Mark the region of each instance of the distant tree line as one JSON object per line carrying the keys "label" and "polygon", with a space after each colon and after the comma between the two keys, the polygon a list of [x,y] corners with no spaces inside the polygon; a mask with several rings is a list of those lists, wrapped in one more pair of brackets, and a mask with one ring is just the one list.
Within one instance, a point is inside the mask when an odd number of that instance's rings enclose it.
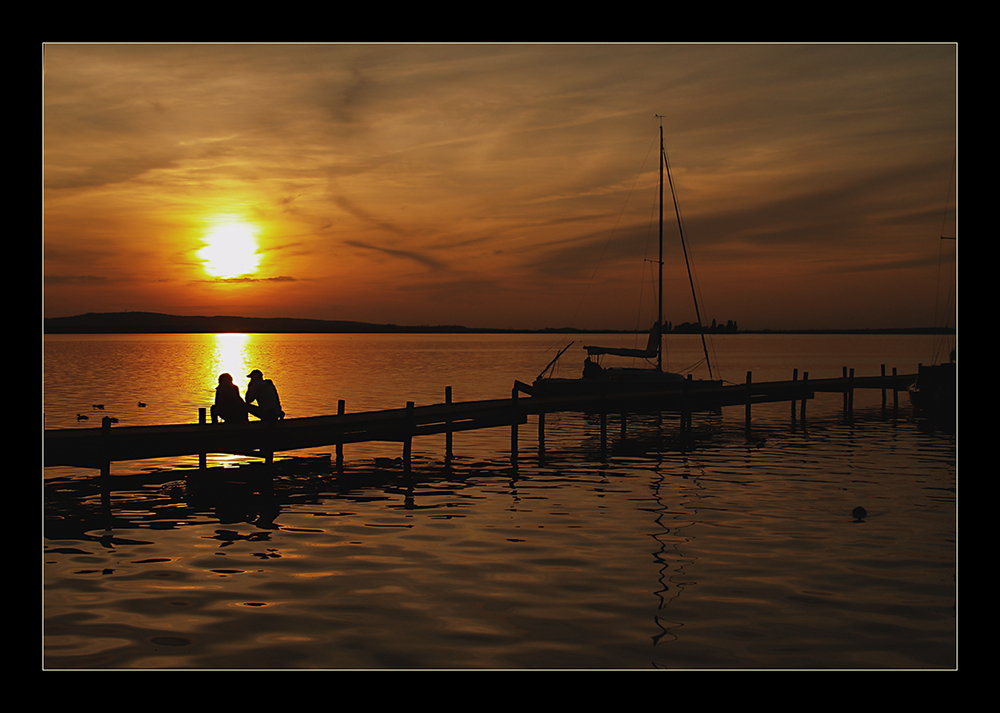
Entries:
{"label": "distant tree line", "polygon": [[738,326],[735,320],[728,320],[725,325],[719,323],[713,318],[711,326],[702,329],[700,323],[696,322],[684,322],[675,326],[670,322],[666,323],[666,332],[680,334],[696,334],[704,332],[710,334],[734,334],[738,332]]}

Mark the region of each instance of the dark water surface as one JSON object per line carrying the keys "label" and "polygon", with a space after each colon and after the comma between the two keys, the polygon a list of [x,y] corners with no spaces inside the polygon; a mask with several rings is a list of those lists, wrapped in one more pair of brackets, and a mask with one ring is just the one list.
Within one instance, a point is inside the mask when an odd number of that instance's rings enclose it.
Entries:
{"label": "dark water surface", "polygon": [[[45,468],[44,592],[44,666],[48,668],[313,669],[752,669],[953,668],[957,666],[957,439],[914,418],[903,393],[898,413],[882,410],[880,392],[857,393],[853,419],[844,418],[840,396],[820,395],[808,405],[807,423],[792,428],[788,403],[757,406],[749,439],[743,430],[743,408],[694,417],[695,443],[681,450],[675,417],[630,416],[623,440],[617,417],[611,417],[609,451],[602,452],[597,419],[581,414],[548,415],[544,453],[539,450],[533,419],[519,430],[519,459],[511,463],[509,428],[455,434],[455,459],[445,464],[443,436],[415,440],[412,474],[398,467],[398,443],[347,445],[344,473],[315,458],[285,464],[269,496],[237,483],[204,491],[185,483],[191,461],[115,463],[110,503],[103,501],[93,470]],[[514,378],[529,382],[566,342],[550,336],[232,335],[47,336],[44,401],[46,428],[92,427],[109,414],[125,425],[195,422],[198,408],[209,405],[218,372],[230,371],[242,389],[252,367],[275,379],[290,417],[333,413],[340,398],[354,411],[442,401],[448,385],[457,401],[508,396]],[[816,378],[840,376],[842,365],[875,376],[882,364],[906,374],[933,359],[931,337],[730,336],[713,340],[725,379],[786,380],[794,367]],[[700,342],[672,341],[674,367],[697,361]],[[216,456],[212,466],[235,466],[241,459]],[[868,512],[860,521],[851,514],[858,505]]]}

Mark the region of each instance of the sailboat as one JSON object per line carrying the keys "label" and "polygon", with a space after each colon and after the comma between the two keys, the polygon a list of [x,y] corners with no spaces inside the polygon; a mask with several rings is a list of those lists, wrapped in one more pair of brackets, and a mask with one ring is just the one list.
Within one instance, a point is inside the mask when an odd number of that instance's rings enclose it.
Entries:
{"label": "sailboat", "polygon": [[[956,429],[957,401],[957,346],[953,346],[948,360],[929,365],[920,364],[915,382],[908,387],[908,393],[916,415],[948,429]],[[941,241],[957,241],[957,234],[953,236],[945,235],[945,223],[948,215],[953,183],[949,183],[949,189],[945,204]],[[950,284],[947,305],[950,309],[946,314],[954,314],[952,301],[957,284]],[[944,326],[947,333],[951,318],[946,318]],[[943,265],[939,260],[939,271],[943,271]],[[953,164],[952,181],[956,166]],[[940,286],[941,280],[940,276],[938,280]]]}
{"label": "sailboat", "polygon": [[[720,389],[723,381],[714,379],[703,327],[701,331],[701,339],[709,374],[709,380],[694,380],[679,373],[670,372],[663,369],[663,215],[664,180],[665,176],[669,184],[689,277],[698,324],[702,324],[675,190],[664,148],[663,128],[661,123],[660,130],[659,191],[659,230],[658,319],[649,332],[649,338],[645,349],[592,346],[583,346],[587,353],[581,376],[577,378],[554,377],[550,373],[559,359],[572,344],[565,346],[535,379],[531,389],[533,396],[583,395],[590,393],[631,393],[688,389]],[[656,361],[652,368],[602,366],[601,359],[604,355]]]}

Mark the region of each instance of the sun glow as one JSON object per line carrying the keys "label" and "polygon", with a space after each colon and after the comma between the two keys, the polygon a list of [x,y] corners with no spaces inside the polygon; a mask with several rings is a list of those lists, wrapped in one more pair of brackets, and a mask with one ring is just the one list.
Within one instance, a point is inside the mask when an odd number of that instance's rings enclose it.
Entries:
{"label": "sun glow", "polygon": [[202,261],[205,272],[212,276],[224,279],[229,279],[253,274],[258,270],[260,256],[257,251],[257,236],[258,228],[248,223],[237,221],[227,221],[214,224],[204,237],[205,246],[198,251],[198,256]]}
{"label": "sun glow", "polygon": [[214,335],[213,365],[209,376],[213,390],[217,384],[217,377],[224,373],[230,373],[242,393],[245,388],[246,375],[251,369],[249,348],[250,342],[250,336],[242,333],[219,333]]}

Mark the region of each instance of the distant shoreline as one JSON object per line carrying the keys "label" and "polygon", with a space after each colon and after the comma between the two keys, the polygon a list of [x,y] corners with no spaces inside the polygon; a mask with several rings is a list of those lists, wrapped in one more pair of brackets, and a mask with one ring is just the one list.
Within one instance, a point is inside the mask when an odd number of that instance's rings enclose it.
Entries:
{"label": "distant shoreline", "polygon": [[[456,325],[420,326],[407,326],[346,321],[288,318],[263,318],[228,316],[183,316],[144,312],[120,312],[116,313],[89,313],[70,317],[44,318],[43,334],[145,334],[202,333],[350,333],[447,334],[634,334],[637,330],[589,330],[565,327],[537,329],[472,328]],[[894,335],[955,334],[955,328],[920,328],[848,329],[740,329],[735,334],[833,334]]]}

